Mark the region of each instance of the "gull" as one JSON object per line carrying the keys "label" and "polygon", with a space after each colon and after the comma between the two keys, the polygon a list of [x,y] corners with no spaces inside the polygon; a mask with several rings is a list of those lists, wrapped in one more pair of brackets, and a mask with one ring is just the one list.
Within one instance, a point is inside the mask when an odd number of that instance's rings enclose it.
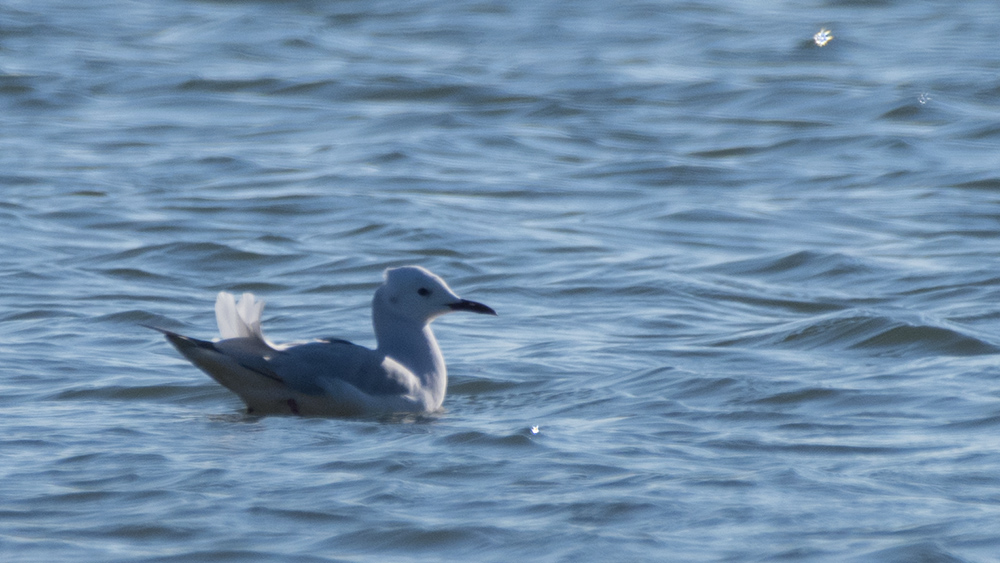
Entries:
{"label": "gull", "polygon": [[265,304],[246,292],[239,302],[229,293],[220,292],[215,305],[216,319],[222,339],[213,341],[200,340],[156,327],[182,355],[222,385],[237,394],[246,405],[248,414],[290,414],[304,416],[347,416],[396,413],[421,413],[437,411],[441,406],[446,395],[447,375],[445,362],[429,323],[439,316],[457,310],[496,316],[493,309],[481,303],[460,298],[440,277],[419,266],[406,266],[385,270],[383,283],[375,292],[372,304],[372,318],[377,345],[374,350],[332,337],[304,343],[274,345],[263,336],[260,318]]}

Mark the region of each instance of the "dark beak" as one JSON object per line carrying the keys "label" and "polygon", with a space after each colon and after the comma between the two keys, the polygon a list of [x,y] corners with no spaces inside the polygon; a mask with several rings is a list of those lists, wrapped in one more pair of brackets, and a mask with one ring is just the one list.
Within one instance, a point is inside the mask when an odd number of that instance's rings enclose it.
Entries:
{"label": "dark beak", "polygon": [[464,299],[458,302],[450,304],[449,307],[454,311],[465,311],[482,314],[487,314],[496,316],[497,314],[493,309],[481,303],[480,303]]}

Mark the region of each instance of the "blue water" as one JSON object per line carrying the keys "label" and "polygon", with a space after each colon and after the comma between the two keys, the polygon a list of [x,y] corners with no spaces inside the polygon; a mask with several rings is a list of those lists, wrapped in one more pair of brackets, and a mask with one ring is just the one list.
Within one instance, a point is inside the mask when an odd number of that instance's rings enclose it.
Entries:
{"label": "blue water", "polygon": [[[5,561],[345,561],[999,561],[1000,543],[1000,52],[996,47],[997,4],[990,1],[660,2],[386,2],[4,2],[0,6],[0,556]],[[334,336],[372,345],[368,303],[384,268],[411,263],[432,268],[464,296],[494,306],[499,318],[451,315],[434,323],[451,375],[444,412],[418,417],[319,419],[245,416],[238,399],[181,359],[146,323],[209,339],[216,334],[213,300],[218,291],[253,291],[266,300],[265,331],[275,341]],[[825,27],[834,38],[820,49],[811,37]]]}

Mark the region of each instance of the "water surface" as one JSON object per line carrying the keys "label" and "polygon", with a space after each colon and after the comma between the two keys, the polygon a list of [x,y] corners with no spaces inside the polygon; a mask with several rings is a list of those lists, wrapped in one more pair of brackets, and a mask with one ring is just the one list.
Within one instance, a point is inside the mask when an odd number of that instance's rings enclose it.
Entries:
{"label": "water surface", "polygon": [[[0,13],[0,379],[0,555],[20,561],[992,561],[1000,551],[1000,400],[996,368],[1000,346],[1000,79],[993,2],[478,2],[115,2],[96,4],[6,1]],[[268,301],[264,328],[274,341],[334,336],[372,345],[368,303],[384,268],[412,262],[439,272],[461,295],[493,305],[500,317],[449,316],[434,323],[452,375],[444,411],[427,416],[329,420],[244,416],[239,400],[178,357],[146,323],[209,339],[216,333],[212,308],[217,291],[253,291]],[[811,38],[824,27],[835,37],[822,49]]]}

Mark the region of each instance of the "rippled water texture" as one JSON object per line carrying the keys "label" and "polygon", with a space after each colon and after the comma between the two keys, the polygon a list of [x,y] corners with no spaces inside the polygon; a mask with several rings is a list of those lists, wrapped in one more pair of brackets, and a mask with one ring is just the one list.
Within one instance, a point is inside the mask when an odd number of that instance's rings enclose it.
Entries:
{"label": "rippled water texture", "polygon": [[[0,554],[3,561],[880,561],[996,561],[1000,548],[1000,113],[995,1],[646,2],[361,2],[11,2],[0,5]],[[146,323],[208,339],[216,334],[212,307],[217,291],[253,291],[268,301],[264,329],[277,342],[330,335],[372,345],[368,303],[385,267],[417,263],[440,273],[462,295],[497,308],[499,318],[451,315],[434,324],[452,375],[444,412],[420,417],[336,420],[244,416],[239,400],[186,363]],[[812,37],[825,27],[834,37],[821,49]]]}

